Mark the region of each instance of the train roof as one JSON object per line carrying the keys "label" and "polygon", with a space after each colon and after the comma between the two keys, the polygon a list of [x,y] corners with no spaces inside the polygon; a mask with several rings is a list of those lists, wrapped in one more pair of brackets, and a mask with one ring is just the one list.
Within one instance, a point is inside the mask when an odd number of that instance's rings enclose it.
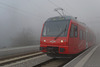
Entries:
{"label": "train roof", "polygon": [[48,21],[52,21],[65,20],[71,20],[71,19],[75,20],[75,18],[71,16],[55,16],[57,17],[52,17],[47,20]]}
{"label": "train roof", "polygon": [[54,21],[67,20],[71,20],[75,21],[79,24],[86,27],[86,24],[77,20],[76,17],[70,16],[55,16],[57,17],[52,17],[46,20],[49,21]]}

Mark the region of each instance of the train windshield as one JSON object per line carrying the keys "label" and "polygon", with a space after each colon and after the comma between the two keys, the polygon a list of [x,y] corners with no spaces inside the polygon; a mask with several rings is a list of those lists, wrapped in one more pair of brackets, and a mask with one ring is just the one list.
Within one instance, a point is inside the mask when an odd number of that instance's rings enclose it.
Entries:
{"label": "train windshield", "polygon": [[67,36],[68,28],[69,28],[69,24],[70,20],[62,20],[60,21],[49,21],[45,22],[42,34],[42,36],[47,37],[55,37],[59,35],[62,31],[66,29],[67,30],[63,32],[59,37],[63,37]]}

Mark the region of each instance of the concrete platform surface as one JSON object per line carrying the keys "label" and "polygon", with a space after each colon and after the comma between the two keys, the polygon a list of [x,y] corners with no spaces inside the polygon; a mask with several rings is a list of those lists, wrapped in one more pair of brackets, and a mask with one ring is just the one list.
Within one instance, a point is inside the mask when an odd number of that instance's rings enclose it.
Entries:
{"label": "concrete platform surface", "polygon": [[85,63],[83,67],[100,67],[100,46],[98,46],[94,52],[90,57]]}

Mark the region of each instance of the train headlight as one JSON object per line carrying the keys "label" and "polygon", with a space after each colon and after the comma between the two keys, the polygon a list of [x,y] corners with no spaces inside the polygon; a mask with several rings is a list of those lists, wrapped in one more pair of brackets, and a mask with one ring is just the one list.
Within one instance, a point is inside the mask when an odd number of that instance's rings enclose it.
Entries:
{"label": "train headlight", "polygon": [[46,42],[46,40],[43,41]]}
{"label": "train headlight", "polygon": [[61,43],[63,43],[63,40],[61,40]]}

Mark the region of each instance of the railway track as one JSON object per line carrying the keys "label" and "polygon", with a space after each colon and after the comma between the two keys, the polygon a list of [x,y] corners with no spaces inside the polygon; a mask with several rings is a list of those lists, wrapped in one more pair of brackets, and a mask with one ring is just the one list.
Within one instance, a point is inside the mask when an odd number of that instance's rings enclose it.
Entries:
{"label": "railway track", "polygon": [[19,61],[27,59],[38,56],[45,54],[41,52],[36,52],[38,53],[32,53],[20,56],[18,56],[11,58],[4,59],[0,60],[0,66],[2,66],[13,63]]}
{"label": "railway track", "polygon": [[53,58],[45,62],[35,66],[33,67],[61,67],[73,59],[75,57],[70,57],[66,58]]}
{"label": "railway track", "polygon": [[32,53],[24,55],[14,57],[5,59],[1,59],[0,62],[0,67],[61,67],[68,63],[76,57],[78,57],[78,55],[73,57],[61,58],[53,58],[49,57],[45,54],[41,52],[35,52],[37,53]]}
{"label": "railway track", "polygon": [[[53,58],[47,61],[33,67],[64,67],[62,66],[66,67],[66,63],[67,64],[74,60],[82,55],[84,55],[84,53],[86,53],[85,56],[87,53],[88,52],[94,47],[92,47],[88,49],[76,55],[76,56],[64,58]],[[71,66],[71,67],[74,67],[72,66],[70,64],[70,66],[69,67]],[[79,59],[80,59],[80,58],[79,57]]]}
{"label": "railway track", "polygon": [[10,48],[0,49],[0,60],[10,58],[12,58],[16,56],[16,57],[19,56],[24,55],[28,54],[26,55],[33,53],[40,51],[39,50],[39,45],[36,45],[32,46],[28,46],[18,47]]}

